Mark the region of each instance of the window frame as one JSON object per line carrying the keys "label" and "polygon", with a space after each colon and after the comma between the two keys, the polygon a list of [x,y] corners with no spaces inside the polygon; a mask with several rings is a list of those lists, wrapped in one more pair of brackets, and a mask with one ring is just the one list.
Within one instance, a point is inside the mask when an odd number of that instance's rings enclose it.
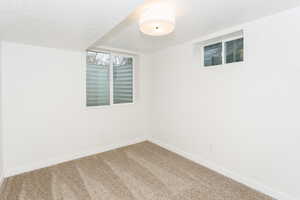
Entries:
{"label": "window frame", "polygon": [[[201,60],[202,58],[201,64],[203,68],[213,68],[225,65],[230,65],[240,63],[244,63],[245,59],[245,40],[244,35],[238,35],[240,36],[235,36],[229,37],[225,39],[221,39],[208,43],[204,45],[202,45],[201,50]],[[226,63],[226,42],[236,40],[238,39],[243,39],[243,52],[244,50],[243,57],[243,61],[234,62],[228,63]],[[215,44],[217,44],[218,43],[222,43],[222,64],[217,65],[205,66],[205,57],[204,59],[205,53],[205,47],[208,46]]]}
{"label": "window frame", "polygon": [[[86,50],[85,53],[85,74],[84,72],[85,78],[85,91],[84,89],[85,95],[85,108],[90,109],[104,108],[111,107],[117,107],[122,106],[131,105],[135,104],[136,97],[135,96],[136,92],[135,75],[135,63],[136,59],[134,55],[132,55],[124,53],[119,53],[113,51],[99,50]],[[108,54],[111,56],[121,56],[129,58],[133,59],[132,60],[132,102],[114,104],[113,97],[114,90],[113,85],[113,64],[112,60],[110,60],[109,71],[109,90],[110,100],[108,105],[107,105],[87,106],[87,90],[86,86],[87,78],[86,73],[87,75],[87,52],[91,52]]]}

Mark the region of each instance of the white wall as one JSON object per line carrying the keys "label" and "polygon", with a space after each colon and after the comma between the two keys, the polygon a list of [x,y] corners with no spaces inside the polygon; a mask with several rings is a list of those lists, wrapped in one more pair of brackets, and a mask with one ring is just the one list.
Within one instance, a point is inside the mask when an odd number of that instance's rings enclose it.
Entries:
{"label": "white wall", "polygon": [[[299,8],[253,22],[241,26],[245,34],[245,62],[217,67],[209,68],[200,67],[200,57],[196,57],[194,41],[166,49],[149,56],[141,56],[140,64],[137,68],[137,96],[135,104],[89,109],[85,108],[85,57],[83,53],[2,42],[1,57],[2,68],[1,72],[2,108],[2,126],[4,142],[4,170],[6,176],[111,148],[145,139],[147,133],[152,133],[151,137],[154,141],[184,152],[192,158],[212,163],[230,174],[238,174],[241,180],[281,199],[300,199],[298,182],[300,175],[299,143],[300,139],[299,115],[300,111],[299,47],[300,29],[299,25],[300,9]],[[217,36],[222,33],[216,33],[205,38]],[[151,124],[148,118],[149,110],[151,115]]]}
{"label": "white wall", "polygon": [[[85,53],[69,51],[3,42],[2,51],[2,82],[3,122],[5,175],[7,176],[74,158],[132,143],[146,139],[146,120],[145,116],[147,105],[147,69],[142,67],[143,63],[136,65],[136,103],[129,105],[119,105],[112,107],[85,108]],[[143,55],[139,61],[143,62]]]}
{"label": "white wall", "polygon": [[2,80],[1,76],[2,72],[2,56],[1,58],[2,52],[1,50],[2,44],[1,40],[0,43],[0,188],[1,186],[1,182],[2,184],[4,174],[3,171],[3,148],[2,131],[2,116],[1,112],[2,108],[2,100],[1,102],[2,92],[1,90]]}
{"label": "white wall", "polygon": [[[153,77],[153,99],[152,112],[153,124],[151,132],[152,140],[183,153],[195,159],[204,161],[211,164],[222,171],[240,178],[240,180],[280,199],[300,199],[299,181],[300,175],[300,144],[300,128],[299,124],[300,114],[300,67],[299,60],[300,28],[299,24],[300,14],[300,8],[298,8],[243,25],[245,42],[245,62],[241,63],[209,68],[200,67],[200,57],[196,57],[194,42],[189,42],[163,50],[152,55]],[[216,33],[204,38],[216,36],[222,33]],[[230,32],[224,29],[223,33]]]}

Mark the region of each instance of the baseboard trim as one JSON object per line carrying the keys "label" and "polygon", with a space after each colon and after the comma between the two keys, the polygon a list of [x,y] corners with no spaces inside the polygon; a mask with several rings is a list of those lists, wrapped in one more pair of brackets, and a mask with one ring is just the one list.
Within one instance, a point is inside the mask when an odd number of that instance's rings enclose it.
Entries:
{"label": "baseboard trim", "polygon": [[245,185],[279,200],[297,200],[286,193],[276,191],[269,187],[254,180],[244,177],[229,170],[225,168],[219,166],[196,155],[183,151],[172,145],[163,142],[153,138],[140,137],[133,140],[127,141],[122,142],[122,143],[104,146],[100,146],[95,147],[82,151],[42,161],[31,164],[21,166],[13,169],[9,169],[4,172],[4,177],[0,175],[0,189],[4,179],[4,178],[31,171],[47,167],[61,163],[77,159],[99,153],[130,145],[148,140],[149,141],[180,155],[195,162],[215,171],[221,174],[239,182]]}
{"label": "baseboard trim", "polygon": [[2,186],[4,182],[4,178],[3,174],[0,174],[0,194],[2,190]]}
{"label": "baseboard trim", "polygon": [[104,146],[101,146],[101,145],[91,148],[79,151],[78,152],[65,155],[54,158],[49,159],[33,163],[33,164],[24,165],[16,168],[4,170],[4,176],[5,178],[9,177],[23,173],[47,167],[61,163],[77,159],[96,154],[111,150],[130,145],[141,142],[146,141],[146,137],[141,137],[129,141],[125,141],[121,143]]}
{"label": "baseboard trim", "polygon": [[147,140],[162,147],[168,150],[178,154],[186,158],[206,167],[215,171],[225,176],[230,178],[247,186],[261,192],[274,198],[280,200],[296,200],[296,198],[290,196],[285,193],[276,191],[270,187],[260,183],[256,181],[240,175],[233,172],[232,171],[219,166],[196,155],[183,151],[172,145],[165,143],[153,138]]}

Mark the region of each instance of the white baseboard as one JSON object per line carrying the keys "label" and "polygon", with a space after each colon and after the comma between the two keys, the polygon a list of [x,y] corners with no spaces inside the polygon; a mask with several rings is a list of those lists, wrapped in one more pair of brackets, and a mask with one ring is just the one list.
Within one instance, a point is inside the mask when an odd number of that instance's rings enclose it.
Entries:
{"label": "white baseboard", "polygon": [[[185,152],[171,145],[152,138],[150,140],[148,137],[148,141],[152,142],[182,156],[206,167],[248,186],[254,189],[270,196],[276,199],[281,200],[296,200],[296,199],[282,192],[279,192],[267,186],[256,181],[240,175],[233,172],[225,168],[219,166],[209,161],[191,153]],[[146,136],[129,141],[127,141],[117,144],[110,145],[104,146],[99,146],[67,155],[61,156],[54,158],[45,160],[31,164],[21,166],[13,169],[9,169],[4,172],[4,177],[8,177],[12,176],[26,172],[50,166],[80,158],[103,152],[137,143],[147,140]],[[0,187],[4,178],[0,176]]]}
{"label": "white baseboard", "polygon": [[4,173],[4,177],[8,177],[27,172],[47,167],[61,163],[77,159],[95,154],[96,154],[107,151],[122,147],[141,142],[146,140],[146,137],[141,137],[129,141],[125,141],[121,143],[104,146],[100,145],[89,149],[81,150],[71,154],[65,155],[50,159],[44,160],[30,164],[16,167],[17,168],[10,169],[6,169]]}
{"label": "white baseboard", "polygon": [[3,174],[0,174],[0,192],[1,192],[3,181],[4,183],[4,178]]}
{"label": "white baseboard", "polygon": [[183,151],[179,149],[178,148],[155,139],[152,138],[147,140],[149,141],[160,146],[164,148],[180,155],[201,165],[202,165],[219,173],[236,181],[248,186],[249,187],[261,192],[274,198],[280,200],[296,200],[296,199],[285,193],[274,190],[270,187],[248,178],[235,173],[230,170],[226,169],[198,156],[191,153],[188,153]]}

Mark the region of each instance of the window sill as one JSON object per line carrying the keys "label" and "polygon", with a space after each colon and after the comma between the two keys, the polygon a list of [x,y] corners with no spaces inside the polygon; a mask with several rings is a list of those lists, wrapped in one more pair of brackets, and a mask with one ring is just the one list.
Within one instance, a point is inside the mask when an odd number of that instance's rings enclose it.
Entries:
{"label": "window sill", "polygon": [[131,106],[137,104],[134,102],[130,103],[126,103],[114,104],[107,105],[97,106],[86,106],[85,104],[85,108],[86,110],[90,110],[105,109],[113,109],[119,107]]}
{"label": "window sill", "polygon": [[206,66],[202,65],[201,68],[208,69],[215,69],[223,67],[229,67],[227,66],[231,67],[229,66],[244,65],[245,63],[245,61],[238,61],[240,62],[236,62],[223,64],[211,66]]}

